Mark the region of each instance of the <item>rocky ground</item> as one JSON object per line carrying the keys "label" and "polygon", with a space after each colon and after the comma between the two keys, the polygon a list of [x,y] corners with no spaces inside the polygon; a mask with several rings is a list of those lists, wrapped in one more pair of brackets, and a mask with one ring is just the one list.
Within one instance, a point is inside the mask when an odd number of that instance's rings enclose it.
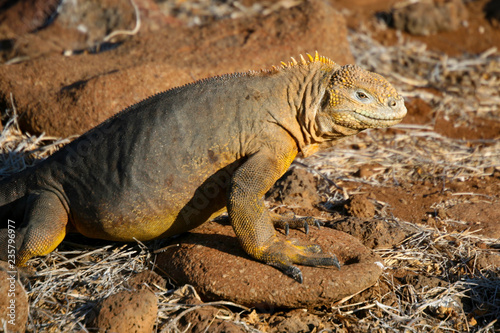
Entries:
{"label": "rocky ground", "polygon": [[[326,303],[314,288],[307,292],[284,281],[274,281],[267,267],[247,259],[230,247],[231,231],[224,217],[188,235],[167,242],[125,245],[68,237],[53,254],[30,261],[33,270],[22,271],[16,290],[20,302],[17,331],[40,332],[95,331],[98,327],[131,332],[171,331],[278,332],[492,332],[500,329],[500,273],[500,6],[493,0],[384,1],[380,0],[282,1],[156,1],[150,0],[62,1],[0,1],[0,102],[3,130],[0,140],[0,172],[3,177],[45,157],[69,140],[123,108],[154,93],[207,76],[268,67],[301,53],[318,51],[342,64],[353,62],[386,76],[404,95],[409,113],[404,123],[387,130],[368,131],[335,144],[329,151],[295,162],[292,168],[267,195],[268,207],[280,213],[313,216],[325,224],[320,230],[311,227],[311,237],[292,230],[292,238],[338,239],[332,246],[344,265],[342,290],[352,290],[347,294],[330,295]],[[198,267],[180,256],[188,250],[205,259],[205,274],[185,285],[182,279],[191,272],[178,272],[178,266]],[[277,290],[271,301],[254,298],[266,294],[249,278],[243,283],[236,278],[242,274],[259,277]],[[233,284],[209,289],[211,273],[220,281],[235,273]],[[346,248],[356,245],[357,260]],[[160,255],[151,250],[171,246]]]}

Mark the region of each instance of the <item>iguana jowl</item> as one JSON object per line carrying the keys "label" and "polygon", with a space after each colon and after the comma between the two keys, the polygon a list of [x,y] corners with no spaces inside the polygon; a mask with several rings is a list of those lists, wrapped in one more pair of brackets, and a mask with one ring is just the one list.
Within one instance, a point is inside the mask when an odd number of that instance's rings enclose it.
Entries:
{"label": "iguana jowl", "polygon": [[[158,94],[128,108],[86,133],[38,164],[0,182],[1,249],[0,260],[14,259],[7,250],[8,231],[5,224],[8,219],[16,221],[15,260],[17,265],[24,265],[30,257],[48,254],[54,250],[68,232],[76,231],[88,237],[117,241],[149,240],[174,235],[191,229],[227,210],[236,235],[245,251],[256,259],[277,267],[298,281],[302,281],[301,271],[293,264],[316,265],[339,265],[334,255],[324,254],[317,245],[301,246],[277,239],[272,222],[282,223],[283,219],[266,211],[262,196],[287,169],[298,153],[309,155],[324,142],[355,134],[364,129],[390,126],[399,123],[406,113],[403,99],[384,78],[353,65],[340,66],[316,53],[315,57],[285,63],[270,70],[234,74],[206,79]],[[291,219],[292,227],[304,222]]]}

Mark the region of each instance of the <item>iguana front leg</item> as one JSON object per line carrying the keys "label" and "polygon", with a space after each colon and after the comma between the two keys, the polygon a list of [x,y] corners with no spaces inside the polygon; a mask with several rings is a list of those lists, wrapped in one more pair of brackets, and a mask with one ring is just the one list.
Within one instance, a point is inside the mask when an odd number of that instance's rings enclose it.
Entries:
{"label": "iguana front leg", "polygon": [[263,196],[288,167],[295,154],[277,154],[265,149],[252,156],[241,166],[237,169],[232,178],[228,201],[228,213],[233,227],[237,236],[245,251],[254,258],[276,267],[302,284],[302,272],[292,264],[299,264],[313,266],[336,266],[340,268],[339,262],[335,256],[321,253],[321,249],[318,245],[298,246],[289,241],[278,240],[269,212],[264,205]]}

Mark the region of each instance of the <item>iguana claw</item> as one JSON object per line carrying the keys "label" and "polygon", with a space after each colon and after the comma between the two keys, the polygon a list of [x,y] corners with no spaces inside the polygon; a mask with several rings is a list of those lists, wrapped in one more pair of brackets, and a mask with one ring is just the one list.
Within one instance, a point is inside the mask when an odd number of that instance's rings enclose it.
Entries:
{"label": "iguana claw", "polygon": [[340,270],[340,264],[335,255],[328,255],[324,254],[318,245],[308,245],[304,246],[296,245],[291,242],[285,241],[275,241],[265,252],[262,259],[268,264],[276,267],[289,276],[301,284],[304,279],[299,268],[292,264],[296,264],[310,266],[335,266]]}
{"label": "iguana claw", "polygon": [[292,278],[302,285],[303,282],[303,276],[301,271],[298,267],[294,266],[289,266],[285,269],[287,270],[283,270],[284,273]]}

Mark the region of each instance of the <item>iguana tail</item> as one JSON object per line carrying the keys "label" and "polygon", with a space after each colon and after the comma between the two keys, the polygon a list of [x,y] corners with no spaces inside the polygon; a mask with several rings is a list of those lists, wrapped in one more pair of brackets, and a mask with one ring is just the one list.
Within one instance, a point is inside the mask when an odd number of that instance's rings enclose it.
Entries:
{"label": "iguana tail", "polygon": [[28,180],[24,172],[20,172],[22,173],[15,174],[0,181],[0,206],[1,211],[0,215],[3,215],[4,209],[3,207],[10,204],[19,199],[25,196],[27,192],[27,184]]}
{"label": "iguana tail", "polygon": [[9,243],[12,247],[20,223],[23,219],[27,196],[27,188],[28,180],[23,171],[0,181],[0,260],[6,261],[10,258],[8,257],[9,249]]}

